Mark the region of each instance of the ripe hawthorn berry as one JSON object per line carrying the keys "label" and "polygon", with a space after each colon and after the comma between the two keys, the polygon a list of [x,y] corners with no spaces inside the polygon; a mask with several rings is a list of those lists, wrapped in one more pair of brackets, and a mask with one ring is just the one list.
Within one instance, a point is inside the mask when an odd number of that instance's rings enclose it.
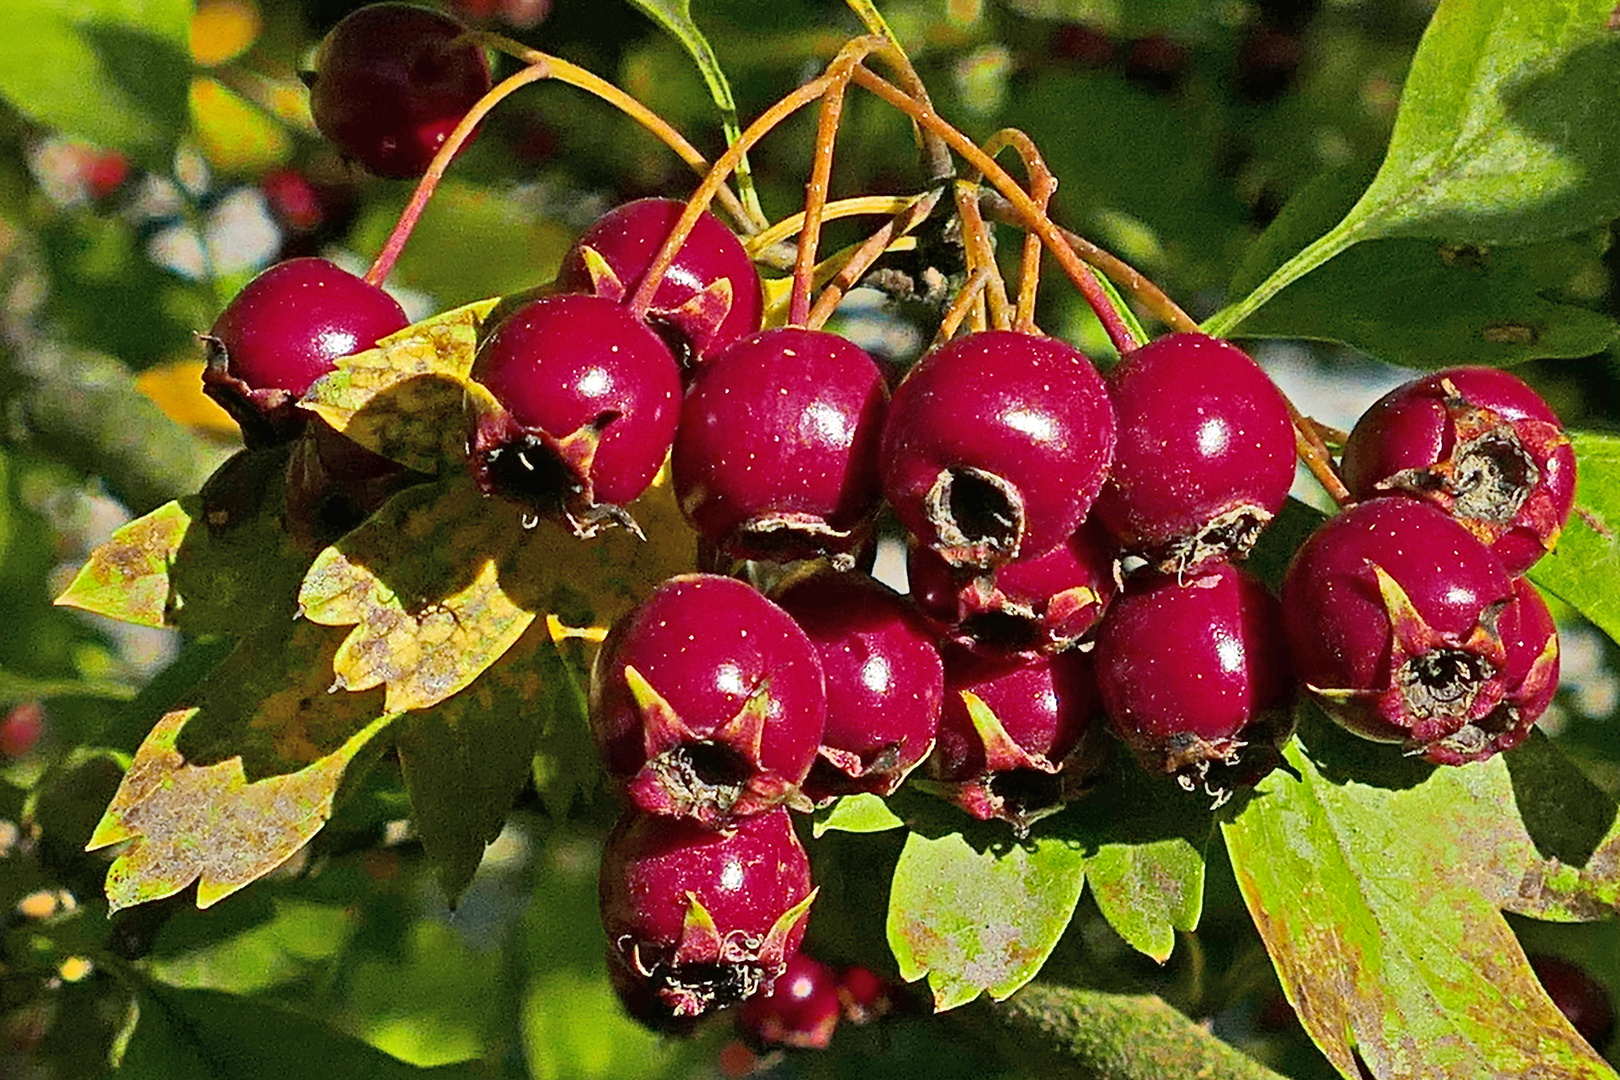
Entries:
{"label": "ripe hawthorn berry", "polygon": [[398,3],[376,3],[352,11],[331,30],[317,49],[314,73],[305,77],[310,87],[310,108],[317,127],[345,156],[358,161],[377,176],[395,179],[420,177],[452,130],[493,84],[488,61],[477,44],[462,39],[467,29],[456,19],[431,9]]}
{"label": "ripe hawthorn berry", "polygon": [[1281,593],[1283,620],[1296,675],[1335,722],[1369,739],[1403,743],[1409,750],[1441,763],[1480,746],[1478,735],[1465,729],[1485,721],[1504,700],[1506,651],[1498,624],[1515,592],[1501,561],[1459,522],[1429,503],[1409,498],[1384,497],[1357,504],[1327,520],[1299,547],[1287,571]]}
{"label": "ripe hawthorn berry", "polygon": [[669,579],[613,626],[594,663],[589,699],[593,734],[609,775],[623,785],[634,805],[649,813],[693,818],[708,828],[733,828],[741,819],[767,811],[795,795],[815,760],[825,724],[826,699],[822,666],[813,643],[785,611],[743,582],[712,574],[688,574]]}
{"label": "ripe hawthorn berry", "polygon": [[1361,500],[1388,493],[1425,498],[1453,515],[1493,549],[1510,573],[1520,574],[1554,546],[1573,505],[1577,469],[1573,450],[1556,415],[1531,388],[1511,373],[1483,366],[1448,369],[1407,383],[1389,392],[1362,415],[1347,439],[1341,460],[1345,484]]}
{"label": "ripe hawthorn berry", "polygon": [[837,975],[830,967],[800,951],[788,960],[785,968],[769,992],[758,994],[744,1002],[737,1019],[738,1028],[746,1039],[762,1049],[778,1046],[826,1050],[841,1017]]}
{"label": "ripe hawthorn berry", "polygon": [[[1200,785],[1221,799],[1238,783],[1251,783],[1277,764],[1276,749],[1292,730],[1287,708],[1292,687],[1277,602],[1260,583],[1230,563],[1218,561],[1191,575],[1146,572],[1132,577],[1104,615],[1097,632],[1095,655],[1098,690],[1111,727],[1150,772],[1172,775],[1188,790]],[[1229,768],[1237,764],[1242,749],[1247,768],[1241,776]]]}
{"label": "ripe hawthorn berry", "polygon": [[[764,302],[762,280],[739,239],[711,212],[702,211],[655,291],[647,313],[655,328],[665,334],[683,365],[693,366],[761,328]],[[591,292],[616,301],[626,300],[638,290],[646,271],[686,209],[684,203],[670,198],[646,198],[619,205],[588,227],[566,253],[558,274],[558,286],[567,291]]]}
{"label": "ripe hawthorn berry", "polygon": [[684,398],[671,461],[672,481],[681,510],[699,533],[731,557],[784,561],[849,553],[865,536],[880,501],[875,462],[889,394],[882,373],[869,355],[845,338],[830,332],[787,327],[762,331],[734,344],[698,369]]}
{"label": "ripe hawthorn berry", "polygon": [[953,566],[994,567],[1018,558],[1033,558],[1063,543],[1079,527],[1103,483],[1115,449],[1115,417],[1102,379],[1083,352],[1053,338],[993,329],[961,336],[923,356],[896,389],[883,435],[879,465],[884,493],[904,527]]}
{"label": "ripe hawthorn berry", "polygon": [[305,257],[279,262],[257,275],[227,304],[204,339],[209,352],[203,379],[205,393],[233,415],[250,447],[284,441],[303,427],[305,416],[294,404],[318,378],[335,369],[335,360],[374,347],[379,340],[407,327],[409,321],[398,303],[381,289],[321,258]]}
{"label": "ripe hawthorn berry", "polygon": [[815,762],[804,786],[806,796],[818,802],[854,792],[892,793],[934,747],[944,695],[943,665],[933,642],[904,598],[866,575],[821,571],[788,582],[773,598],[804,630],[820,657],[827,689],[826,725]]}
{"label": "ripe hawthorn berry", "polygon": [[896,1008],[898,991],[894,983],[861,965],[851,965],[838,972],[838,994],[842,1007],[843,1019],[856,1024],[866,1024],[887,1014]]}
{"label": "ripe hawthorn berry", "polygon": [[621,818],[607,839],[599,874],[600,912],[608,943],[608,965],[615,984],[632,1015],[660,1027],[769,992],[801,944],[814,894],[808,859],[784,808],[739,821],[730,832],[716,832],[689,821],[632,812]]}
{"label": "ripe hawthorn berry", "polygon": [[1094,513],[1124,550],[1167,572],[1188,572],[1211,558],[1243,557],[1286,500],[1295,472],[1295,436],[1286,400],[1258,364],[1235,345],[1195,332],[1164,336],[1125,355],[1107,378],[1120,433],[1107,481],[1098,497]]}
{"label": "ripe hawthorn berry", "polygon": [[536,515],[564,519],[579,535],[589,536],[608,521],[635,526],[621,508],[644,492],[662,464],[673,439],[679,415],[681,384],[675,361],[661,339],[619,305],[599,296],[569,294],[543,297],[521,307],[499,325],[480,348],[470,375],[492,395],[498,408],[487,409],[478,419],[472,442],[471,468],[482,490],[527,505]]}
{"label": "ripe hawthorn berry", "polygon": [[1554,1004],[1582,1038],[1595,1049],[1603,1051],[1613,1039],[1616,1026],[1616,1014],[1608,989],[1579,964],[1551,954],[1531,954],[1527,958],[1533,971]]}
{"label": "ripe hawthorn berry", "polygon": [[920,609],[941,626],[941,634],[956,645],[994,652],[1061,651],[1081,641],[1096,625],[1116,591],[1114,544],[1103,530],[1090,519],[1063,544],[1042,555],[1014,560],[991,571],[952,567],[934,551],[913,542],[908,549],[908,583]]}
{"label": "ripe hawthorn berry", "polygon": [[11,759],[20,758],[30,753],[39,742],[46,729],[46,713],[40,702],[24,702],[11,707],[0,720],[0,759]]}
{"label": "ripe hawthorn berry", "polygon": [[1095,674],[1089,654],[1075,648],[1053,656],[989,658],[956,648],[944,649],[946,692],[937,745],[927,765],[934,789],[980,820],[1005,819],[1021,834],[1037,819],[1056,811],[1087,779],[1089,765],[1082,744],[1099,709]]}

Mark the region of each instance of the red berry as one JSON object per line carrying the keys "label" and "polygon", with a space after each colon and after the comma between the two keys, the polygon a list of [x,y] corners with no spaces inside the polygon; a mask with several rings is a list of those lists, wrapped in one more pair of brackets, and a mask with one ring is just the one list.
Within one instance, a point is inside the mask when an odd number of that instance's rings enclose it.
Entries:
{"label": "red berry", "polygon": [[[1147,573],[1133,577],[1106,612],[1098,629],[1095,654],[1098,688],[1112,728],[1150,771],[1174,775],[1189,790],[1199,783],[1219,797],[1235,778],[1225,770],[1210,778],[1210,765],[1235,765],[1241,748],[1257,742],[1251,765],[1266,771],[1277,762],[1273,753],[1292,725],[1278,718],[1287,712],[1291,687],[1277,603],[1260,583],[1230,564],[1216,561],[1193,575]],[[1271,722],[1261,735],[1261,721]]]}
{"label": "red berry", "polygon": [[1144,89],[1161,94],[1168,94],[1179,87],[1186,75],[1190,59],[1190,51],[1187,46],[1163,34],[1154,34],[1133,41],[1128,47],[1125,57],[1125,73],[1128,80]]}
{"label": "red berry", "polygon": [[893,983],[867,968],[859,965],[852,965],[842,970],[838,977],[838,993],[845,1020],[858,1024],[865,1024],[890,1012],[895,1006],[896,989]]}
{"label": "red berry", "polygon": [[43,706],[37,702],[25,702],[14,706],[0,720],[0,758],[20,758],[31,752],[45,732],[46,716]]}
{"label": "red berry", "polygon": [[1555,544],[1573,504],[1577,468],[1572,448],[1555,414],[1534,391],[1512,374],[1483,366],[1448,369],[1397,387],[1367,410],[1346,440],[1342,462],[1345,483],[1355,497],[1365,499],[1389,492],[1428,499],[1453,515],[1493,549],[1511,574],[1522,573]]}
{"label": "red berry", "polygon": [[1613,1040],[1616,1024],[1616,1015],[1608,989],[1580,965],[1550,954],[1532,954],[1527,958],[1536,976],[1555,1005],[1582,1038],[1600,1052]]}
{"label": "red berry", "polygon": [[929,762],[929,773],[948,797],[981,821],[1000,817],[1022,832],[1035,820],[1060,808],[1077,784],[1086,779],[1079,749],[1098,710],[1095,675],[1089,654],[1073,649],[1050,657],[990,659],[952,648],[944,653],[947,690],[935,752]]}
{"label": "red berry", "polygon": [[801,951],[792,957],[770,991],[757,995],[745,1002],[738,1017],[738,1026],[756,1045],[822,1049],[828,1048],[841,1013],[837,979],[832,969]]}
{"label": "red berry", "polygon": [[854,792],[892,793],[934,746],[944,694],[943,667],[937,651],[903,598],[871,578],[851,573],[821,572],[796,580],[774,597],[806,633],[819,654],[827,687],[827,720],[816,762],[805,785],[806,794],[815,802]]}
{"label": "red berry", "polygon": [[953,565],[987,567],[1041,554],[1063,543],[1080,525],[1106,476],[1115,445],[1115,419],[1102,379],[1082,352],[1058,340],[1010,331],[985,331],[958,338],[922,357],[896,390],[883,436],[879,464],[884,492],[904,526]]}
{"label": "red berry", "polygon": [[[704,210],[678,251],[654,294],[647,316],[683,346],[677,350],[687,362],[706,358],[760,329],[763,310],[763,288],[757,272],[741,242],[718,218]],[[590,291],[617,301],[627,299],[637,291],[646,271],[686,208],[684,202],[648,197],[618,206],[589,226],[565,256],[558,275],[558,286],[569,291]]]}
{"label": "red berry", "polygon": [[1388,497],[1357,504],[1325,522],[1298,550],[1286,574],[1281,597],[1284,624],[1297,675],[1332,718],[1354,732],[1379,741],[1400,742],[1437,760],[1445,760],[1447,741],[1458,736],[1467,747],[1479,740],[1463,730],[1489,716],[1504,698],[1505,649],[1497,625],[1514,592],[1511,581],[1498,558],[1461,524],[1430,504],[1412,499]]}
{"label": "red berry", "polygon": [[599,876],[601,915],[608,942],[609,968],[631,1012],[645,1019],[694,1017],[770,990],[801,942],[813,891],[808,859],[784,808],[738,822],[731,833],[714,832],[691,822],[634,813],[622,818],[607,840]]}
{"label": "red berry", "polygon": [[823,674],[816,648],[787,613],[743,582],[715,575],[691,574],[671,578],[614,625],[596,660],[589,694],[592,728],[608,774],[626,786],[632,802],[647,812],[694,818],[710,828],[731,828],[740,818],[765,812],[793,795],[808,774],[821,740],[827,710]]}
{"label": "red berry", "polygon": [[374,347],[379,340],[404,328],[409,322],[399,304],[381,289],[320,258],[296,258],[273,265],[250,281],[221,312],[206,338],[210,350],[203,389],[238,421],[250,446],[281,439],[302,426],[302,416],[291,406],[319,377],[335,369],[335,360]]}
{"label": "red berry", "polygon": [[317,127],[345,156],[358,160],[375,175],[402,180],[421,176],[448,135],[492,85],[489,63],[476,43],[461,40],[467,29],[454,18],[432,10],[401,3],[376,3],[355,10],[335,26],[320,44],[310,82],[310,107]]}
{"label": "red berry", "polygon": [[668,348],[649,328],[612,301],[589,295],[554,295],[530,302],[501,323],[481,347],[471,372],[501,407],[482,416],[474,434],[472,468],[483,490],[526,504],[542,516],[563,518],[581,535],[590,535],[605,520],[629,521],[619,508],[637,498],[651,482],[667,455],[679,415],[680,377]]}
{"label": "red berry", "polygon": [[848,552],[864,537],[879,502],[875,457],[889,395],[881,371],[866,352],[834,333],[790,327],[763,331],[733,345],[699,368],[686,395],[673,449],[672,476],[680,508],[703,536],[734,557],[784,561]]}
{"label": "red berry", "polygon": [[1126,355],[1107,378],[1120,432],[1109,477],[1097,500],[1095,514],[1125,550],[1168,572],[1185,572],[1212,558],[1243,557],[1286,499],[1295,474],[1295,433],[1285,399],[1266,374],[1245,352],[1226,342],[1193,332],[1164,336]]}
{"label": "red berry", "polygon": [[1089,520],[1063,544],[1042,555],[1011,561],[991,571],[952,567],[935,552],[916,544],[909,545],[908,572],[909,589],[923,611],[945,627],[943,634],[956,644],[994,652],[1060,651],[1077,643],[1094,628],[1116,590],[1113,540]]}

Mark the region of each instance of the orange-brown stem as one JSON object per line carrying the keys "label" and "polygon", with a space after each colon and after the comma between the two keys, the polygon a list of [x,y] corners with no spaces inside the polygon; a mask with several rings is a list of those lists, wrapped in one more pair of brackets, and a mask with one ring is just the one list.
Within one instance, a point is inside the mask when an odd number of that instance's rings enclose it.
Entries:
{"label": "orange-brown stem", "polygon": [[983,294],[988,324],[998,329],[1010,329],[1012,318],[1012,309],[996,257],[992,240],[978,207],[977,184],[969,181],[957,181],[954,187],[956,209],[961,223],[968,270],[972,274],[984,269],[987,275]]}
{"label": "orange-brown stem", "polygon": [[812,330],[821,327],[832,314],[845,293],[854,286],[897,237],[907,233],[931,214],[943,194],[943,188],[936,188],[908,205],[864,241],[848,258],[822,292],[804,324]]}
{"label": "orange-brown stem", "polygon": [[[1025,133],[1013,127],[997,132],[984,146],[985,152],[993,157],[1004,147],[1012,146],[1023,161],[1031,197],[1042,212],[1046,212],[1057,182],[1032,139]],[[1036,333],[1034,315],[1040,269],[1041,241],[1035,234],[1026,232],[1021,260],[1018,296],[1014,324],[1021,332]]]}
{"label": "orange-brown stem", "polygon": [[804,206],[804,222],[799,234],[789,307],[789,325],[804,326],[809,316],[811,291],[821,228],[827,200],[836,138],[852,68],[859,56],[846,51],[840,54],[828,73],[834,80],[823,96],[818,121],[811,178],[807,185]]}

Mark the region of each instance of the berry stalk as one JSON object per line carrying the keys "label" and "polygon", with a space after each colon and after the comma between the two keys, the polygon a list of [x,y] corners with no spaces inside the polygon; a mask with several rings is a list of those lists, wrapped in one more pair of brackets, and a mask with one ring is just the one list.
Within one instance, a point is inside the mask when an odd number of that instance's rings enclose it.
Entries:
{"label": "berry stalk", "polygon": [[854,51],[844,49],[827,72],[835,78],[823,96],[814,146],[812,173],[806,189],[803,227],[800,231],[789,308],[789,324],[803,327],[810,311],[810,295],[821,226],[826,205],[836,137],[852,69],[871,47],[870,42],[866,48]]}
{"label": "berry stalk", "polygon": [[[1006,147],[1012,147],[1021,157],[1029,183],[1031,197],[1042,212],[1046,212],[1050,199],[1056,188],[1056,180],[1033,141],[1026,133],[1014,128],[1008,128],[994,134],[984,145],[985,152],[993,157]],[[1035,333],[1034,310],[1039,278],[1041,246],[1040,238],[1032,233],[1026,233],[1021,259],[1019,289],[1013,327],[1025,333]],[[976,212],[982,211],[982,205],[975,207]]]}

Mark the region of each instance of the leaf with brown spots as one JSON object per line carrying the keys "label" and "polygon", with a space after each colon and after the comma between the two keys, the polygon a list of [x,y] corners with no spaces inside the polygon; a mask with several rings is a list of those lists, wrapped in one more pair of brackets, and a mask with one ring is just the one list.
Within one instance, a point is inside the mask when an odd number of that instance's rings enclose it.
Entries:
{"label": "leaf with brown spots", "polygon": [[[1079,845],[1047,835],[1015,843],[1009,830],[995,829],[993,841],[976,846],[957,831],[932,838],[912,831],[908,836],[893,875],[886,933],[903,978],[911,982],[927,974],[936,1010],[943,1011],[971,1002],[986,990],[998,1001],[1009,996],[1035,976],[1069,923],[1085,881],[1085,854]],[[976,837],[993,835],[989,828],[971,830]]]}
{"label": "leaf with brown spots", "polygon": [[1577,462],[1576,513],[1571,516],[1553,551],[1538,561],[1527,574],[1534,582],[1572,606],[1615,641],[1620,642],[1620,436],[1571,431],[1570,435]]}
{"label": "leaf with brown spots", "polygon": [[132,841],[108,869],[106,891],[112,910],[171,895],[197,881],[199,907],[207,907],[275,868],[299,850],[328,820],[339,785],[357,757],[389,723],[380,694],[340,694],[329,690],[338,635],[307,622],[271,627],[241,644],[185,705],[164,715],[144,741],[86,848],[91,851],[125,840]]}
{"label": "leaf with brown spots", "polygon": [[[1331,1062],[1347,1076],[1611,1078],[1616,1074],[1577,1035],[1542,990],[1501,910],[1565,919],[1613,905],[1615,851],[1620,848],[1612,803],[1600,796],[1540,737],[1505,756],[1459,768],[1439,768],[1402,757],[1397,748],[1363,742],[1313,714],[1284,752],[1293,772],[1273,771],[1223,829],[1239,886],[1300,1020]],[[1583,883],[1581,866],[1594,872]]]}
{"label": "leaf with brown spots", "polygon": [[469,376],[481,328],[499,299],[482,300],[418,322],[382,340],[376,348],[338,360],[336,369],[313,384],[301,403],[338,431],[365,447],[422,473],[437,474],[443,465],[457,466],[465,457],[468,426],[463,417],[470,385]]}
{"label": "leaf with brown spots", "polygon": [[547,522],[525,530],[520,509],[510,502],[481,495],[466,474],[458,472],[441,481],[402,492],[365,523],[315,558],[298,597],[307,618],[326,625],[353,627],[334,661],[339,684],[354,691],[386,684],[388,712],[429,708],[469,685],[513,644],[539,614],[555,615],[568,627],[604,627],[668,576],[693,566],[696,541],[676,509],[667,484],[660,484],[630,508],[648,535],[644,542],[625,529],[609,529],[585,541]]}

